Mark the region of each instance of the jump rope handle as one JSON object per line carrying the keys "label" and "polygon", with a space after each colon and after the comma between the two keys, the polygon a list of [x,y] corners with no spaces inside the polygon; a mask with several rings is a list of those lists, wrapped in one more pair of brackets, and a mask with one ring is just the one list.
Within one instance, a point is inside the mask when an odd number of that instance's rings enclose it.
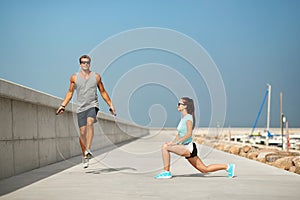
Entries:
{"label": "jump rope handle", "polygon": [[56,115],[60,114],[61,111],[65,111],[65,108],[64,107],[60,108],[58,111],[57,109]]}
{"label": "jump rope handle", "polygon": [[118,115],[116,113],[115,114],[111,108],[109,108],[109,110],[114,116]]}

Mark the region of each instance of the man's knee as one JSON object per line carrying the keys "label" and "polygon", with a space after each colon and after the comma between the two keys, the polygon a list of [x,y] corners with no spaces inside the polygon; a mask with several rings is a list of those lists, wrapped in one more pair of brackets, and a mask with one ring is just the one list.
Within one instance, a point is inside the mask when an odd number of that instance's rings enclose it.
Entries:
{"label": "man's knee", "polygon": [[88,127],[92,127],[94,124],[94,119],[92,118],[88,118],[87,121],[87,125]]}
{"label": "man's knee", "polygon": [[84,127],[80,127],[80,135],[82,136],[86,134],[86,126],[82,126]]}

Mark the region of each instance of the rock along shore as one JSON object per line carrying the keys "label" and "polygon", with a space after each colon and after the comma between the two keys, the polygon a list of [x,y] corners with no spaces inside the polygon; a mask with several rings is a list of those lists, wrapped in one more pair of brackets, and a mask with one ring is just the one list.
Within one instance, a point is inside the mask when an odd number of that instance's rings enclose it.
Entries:
{"label": "rock along shore", "polygon": [[225,141],[213,139],[209,139],[205,137],[199,135],[195,135],[194,140],[196,143],[206,145],[222,151],[241,156],[264,163],[279,168],[295,173],[300,175],[300,151],[294,151],[280,150],[279,148],[267,146],[253,146],[250,144],[246,144],[234,142]]}

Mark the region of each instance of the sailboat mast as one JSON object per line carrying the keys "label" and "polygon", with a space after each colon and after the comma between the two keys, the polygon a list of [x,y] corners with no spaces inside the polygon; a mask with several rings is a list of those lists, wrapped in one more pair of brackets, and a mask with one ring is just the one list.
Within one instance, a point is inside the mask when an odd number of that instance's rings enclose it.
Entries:
{"label": "sailboat mast", "polygon": [[268,99],[267,114],[267,131],[269,131],[270,123],[270,109],[271,95],[271,85],[270,84],[266,84],[268,85]]}

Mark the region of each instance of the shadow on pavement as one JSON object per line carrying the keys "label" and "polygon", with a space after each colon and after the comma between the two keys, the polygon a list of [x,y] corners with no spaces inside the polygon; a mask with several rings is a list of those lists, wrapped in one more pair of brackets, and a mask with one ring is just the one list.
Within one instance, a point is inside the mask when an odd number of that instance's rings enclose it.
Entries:
{"label": "shadow on pavement", "polygon": [[126,171],[129,170],[134,171],[138,171],[134,168],[128,167],[123,167],[121,168],[107,168],[97,169],[85,172],[87,173],[94,174],[102,174],[114,172]]}
{"label": "shadow on pavement", "polygon": [[[63,171],[67,169],[75,166],[81,163],[81,155],[66,159],[62,157],[64,160],[56,163],[50,164],[46,166],[39,168],[26,172],[7,178],[0,180],[0,197],[4,195],[15,191],[19,189],[29,185],[46,178]],[[95,156],[103,154],[128,143],[132,142],[133,140],[123,142],[106,147],[93,151]],[[115,171],[128,170],[136,170],[132,168],[117,168],[115,169],[101,169],[89,172],[90,173],[98,174],[101,173],[107,173]]]}
{"label": "shadow on pavement", "polygon": [[209,173],[205,174],[197,173],[193,173],[195,174],[190,174],[176,175],[172,175],[173,178],[187,177],[188,178],[196,177],[211,178],[218,178],[222,177],[227,178],[227,176],[223,176],[217,175],[219,176],[213,175],[209,175]]}

